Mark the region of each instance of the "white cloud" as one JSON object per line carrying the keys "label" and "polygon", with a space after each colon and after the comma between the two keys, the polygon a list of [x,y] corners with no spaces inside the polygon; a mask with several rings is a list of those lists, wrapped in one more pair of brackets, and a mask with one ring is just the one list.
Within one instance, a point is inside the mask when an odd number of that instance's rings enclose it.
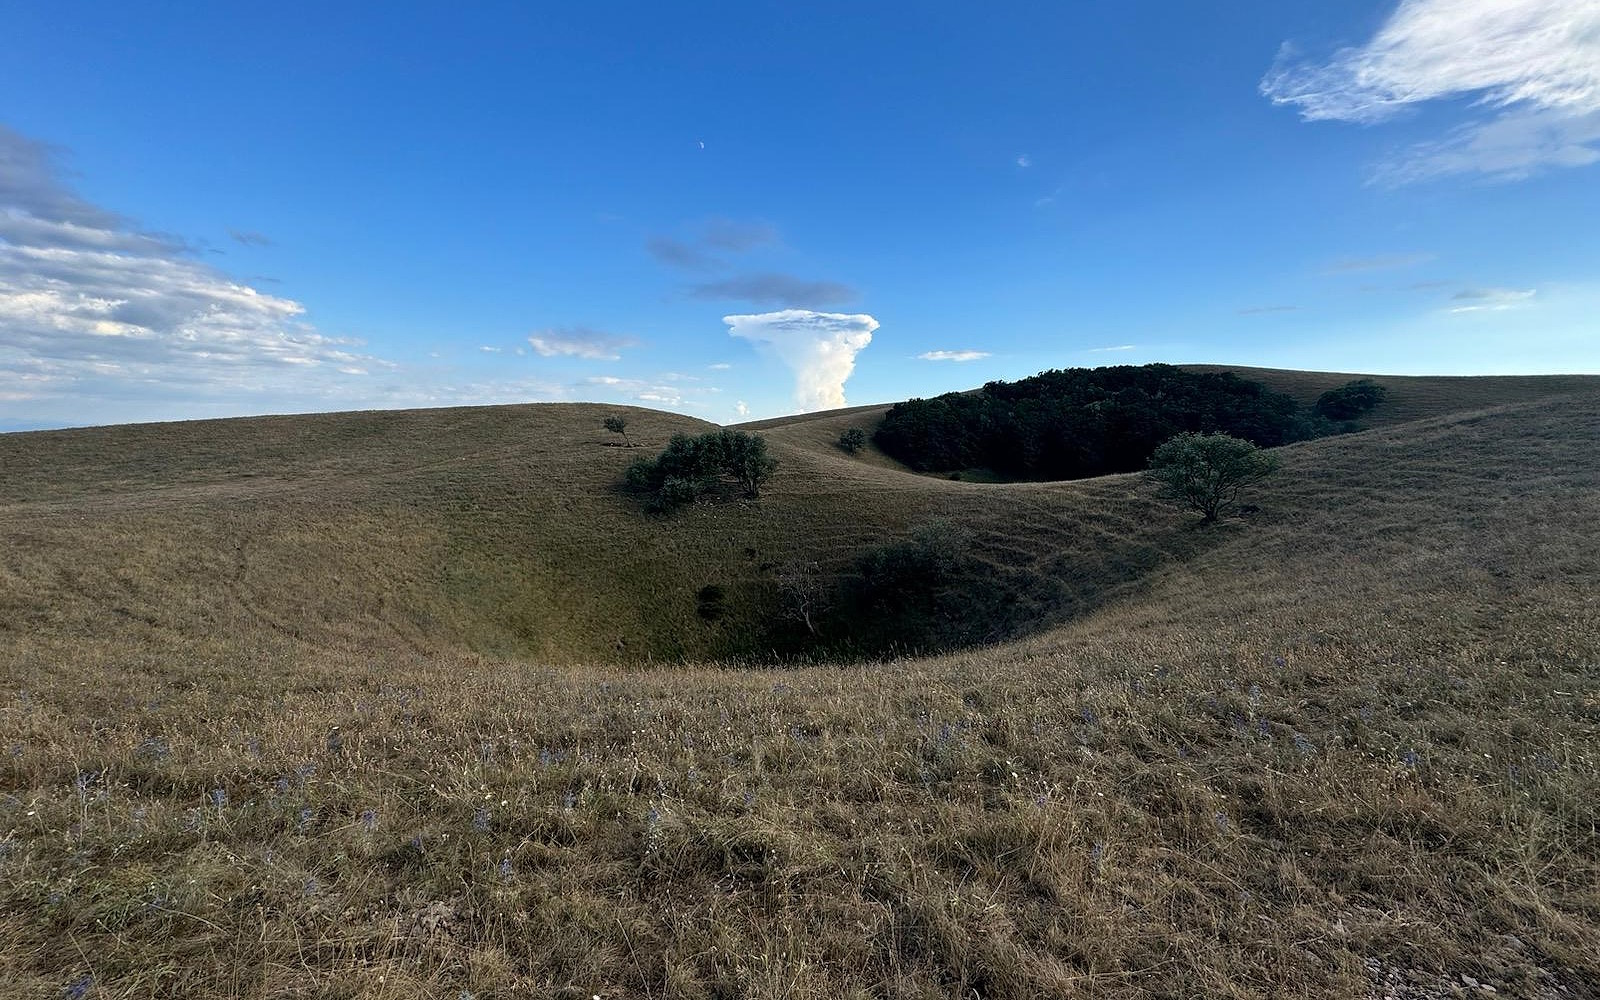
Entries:
{"label": "white cloud", "polygon": [[1015,163],[1020,168],[1028,168],[1032,166],[1032,159],[1026,154],[1021,154],[1016,157]]}
{"label": "white cloud", "polygon": [[702,409],[707,405],[705,397],[722,392],[719,387],[696,384],[700,381],[670,371],[647,378],[622,377],[607,375],[590,376],[581,381],[582,385],[600,388],[607,392],[647,404],[679,408]]}
{"label": "white cloud", "polygon": [[846,406],[844,384],[853,372],[856,356],[869,345],[880,323],[871,315],[826,313],[800,309],[787,309],[769,313],[724,316],[722,321],[730,327],[730,335],[768,346],[794,373],[796,381],[796,401],[806,411]]}
{"label": "white cloud", "polygon": [[917,355],[920,360],[938,361],[968,362],[983,359],[991,356],[990,352],[971,350],[936,350]]}
{"label": "white cloud", "polygon": [[584,327],[549,329],[528,337],[528,342],[537,353],[544,357],[574,357],[592,360],[619,360],[623,349],[637,345],[637,341],[630,337],[614,335]]}
{"label": "white cloud", "polygon": [[132,232],[123,221],[51,188],[54,179],[18,176],[37,164],[16,153],[31,143],[14,133],[0,131],[0,194],[17,200],[4,206],[0,231],[0,365],[9,377],[12,402],[32,401],[36,410],[73,410],[66,398],[185,397],[227,398],[247,393],[326,397],[388,363],[360,351],[357,342],[322,334],[304,320],[305,306],[291,299],[263,293],[186,256],[174,243]]}
{"label": "white cloud", "polygon": [[708,369],[721,371],[731,369],[732,365],[728,363],[716,363],[708,365]]}
{"label": "white cloud", "polygon": [[490,353],[501,353],[503,349],[497,346],[483,345],[479,347],[479,352]]}
{"label": "white cloud", "polygon": [[744,400],[737,400],[734,407],[736,414],[741,418],[749,417],[750,412],[750,408]]}
{"label": "white cloud", "polygon": [[[408,368],[372,354],[357,341],[325,334],[308,322],[306,306],[292,298],[266,293],[203,262],[178,238],[141,231],[132,220],[85,201],[66,185],[54,149],[0,125],[0,422],[45,426],[358,408],[507,403],[571,398],[573,387],[526,374],[477,381],[433,362]],[[240,233],[245,243],[262,245],[260,234]]]}
{"label": "white cloud", "polygon": [[1127,344],[1089,349],[1088,353],[1122,352],[1135,350],[1138,345]]}
{"label": "white cloud", "polygon": [[1479,107],[1502,109],[1499,116],[1475,120],[1443,140],[1422,144],[1377,171],[1375,180],[1402,183],[1450,174],[1475,173],[1502,180],[1518,179],[1551,167],[1588,165],[1600,158],[1600,4],[1590,0],[1404,0],[1376,34],[1362,46],[1342,50],[1325,63],[1306,62],[1286,43],[1259,89],[1275,103],[1297,107],[1306,121],[1379,122],[1412,105],[1471,96]]}
{"label": "white cloud", "polygon": [[1537,289],[1483,288],[1469,288],[1461,291],[1452,296],[1452,302],[1462,303],[1449,308],[1450,313],[1465,313],[1487,311],[1502,311],[1526,305],[1537,293]]}

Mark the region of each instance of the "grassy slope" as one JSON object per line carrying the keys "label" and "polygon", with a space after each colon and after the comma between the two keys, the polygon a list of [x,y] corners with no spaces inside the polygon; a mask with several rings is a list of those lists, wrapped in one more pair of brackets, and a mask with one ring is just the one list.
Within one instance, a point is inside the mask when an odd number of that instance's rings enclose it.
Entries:
{"label": "grassy slope", "polygon": [[[1580,996],[1600,981],[1600,844],[1597,840],[1600,619],[1600,399],[1591,383],[1406,381],[1385,405],[1422,419],[1290,448],[1255,520],[1197,534],[1144,497],[1134,480],[996,487],[922,479],[829,446],[854,415],[829,415],[768,429],[787,474],[765,502],[646,524],[602,486],[629,457],[597,429],[602,409],[531,407],[173,425],[1,437],[0,603],[0,782],[0,972],[13,996],[45,997],[92,973],[102,995],[511,996],[1141,996],[1368,995],[1368,959],[1420,973],[1471,973],[1511,995],[1548,995],[1550,974]],[[462,649],[534,651],[544,661],[616,656],[613,636],[709,648],[691,605],[695,588],[783,554],[836,551],[934,515],[970,520],[989,558],[1042,559],[1056,545],[1109,579],[1137,565],[1141,587],[1080,621],[1009,647],[879,665],[785,671],[525,665]],[[639,411],[635,436],[653,444],[693,421]]]}

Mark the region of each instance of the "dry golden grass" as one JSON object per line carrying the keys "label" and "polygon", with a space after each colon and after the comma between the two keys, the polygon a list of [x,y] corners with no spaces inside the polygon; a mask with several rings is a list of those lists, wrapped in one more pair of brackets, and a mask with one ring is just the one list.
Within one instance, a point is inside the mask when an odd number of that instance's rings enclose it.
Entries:
{"label": "dry golden grass", "polygon": [[[630,455],[606,445],[598,408],[529,407],[174,425],[0,438],[0,816],[0,996],[332,997],[1252,997],[1373,995],[1369,959],[1422,977],[1471,975],[1509,996],[1595,996],[1600,977],[1600,396],[1593,383],[1525,386],[1506,405],[1466,383],[1456,412],[1438,381],[1390,399],[1431,416],[1283,450],[1285,471],[1260,491],[1261,513],[1206,531],[1155,504],[1138,478],[993,487],[917,477],[831,447],[852,413],[769,428],[782,468],[769,499],[650,522],[605,487]],[[830,557],[937,516],[970,524],[984,554],[1120,584],[1072,621],[1015,644],[939,657],[808,668],[630,663],[612,637],[702,655],[720,640],[692,614],[695,589],[781,555]],[[692,420],[637,411],[629,433],[653,445]]]}

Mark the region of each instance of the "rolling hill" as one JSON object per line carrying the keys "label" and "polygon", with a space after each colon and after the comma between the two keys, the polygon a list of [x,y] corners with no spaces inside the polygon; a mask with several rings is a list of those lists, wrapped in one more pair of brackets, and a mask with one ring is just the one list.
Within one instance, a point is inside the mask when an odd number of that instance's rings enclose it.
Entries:
{"label": "rolling hill", "polygon": [[[757,423],[782,465],[765,497],[650,518],[615,487],[631,458],[709,424],[655,411],[552,404],[158,424],[0,435],[0,862],[0,977],[20,997],[53,997],[87,977],[97,995],[272,996],[1375,996],[1481,980],[1512,996],[1593,996],[1600,987],[1600,453],[1600,377],[1377,378],[1390,392],[1363,432],[1289,446],[1249,517],[1201,531],[1132,475],[1064,483],[981,484],[913,474],[872,449],[852,458],[833,445],[846,426],[870,427],[881,406]],[[985,644],[942,655],[774,667],[776,573],[798,563],[839,571],[863,551],[932,524],[961,538],[1020,614]],[[1232,369],[1308,400],[1353,375]],[[626,411],[633,449],[600,427]]]}

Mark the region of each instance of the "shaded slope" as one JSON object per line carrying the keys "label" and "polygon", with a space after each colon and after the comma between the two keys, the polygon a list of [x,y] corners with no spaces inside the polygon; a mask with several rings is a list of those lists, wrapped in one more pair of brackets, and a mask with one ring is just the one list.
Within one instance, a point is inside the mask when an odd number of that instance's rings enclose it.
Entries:
{"label": "shaded slope", "polygon": [[[462,649],[560,662],[770,658],[776,647],[803,646],[809,637],[773,627],[777,573],[792,563],[816,563],[829,579],[848,571],[859,553],[935,521],[963,530],[981,570],[998,581],[1013,620],[966,628],[972,639],[995,640],[1072,617],[1142,585],[1150,571],[1215,543],[1189,530],[1186,516],[1155,503],[1136,476],[1057,484],[983,485],[912,475],[871,447],[854,458],[835,447],[840,430],[869,423],[883,408],[866,407],[760,423],[782,465],[762,502],[701,505],[668,518],[649,518],[614,488],[630,458],[659,448],[672,433],[709,427],[688,417],[629,409],[631,450],[599,425],[616,406],[542,405],[298,416],[0,435],[0,634],[19,644],[95,637],[100,641],[244,644],[263,641],[405,648],[427,653]],[[1596,379],[1383,379],[1392,392],[1377,418],[1478,406],[1486,399],[1568,398]],[[1262,372],[1259,377],[1310,395],[1348,376]],[[858,648],[916,647],[917,636],[858,635]],[[709,586],[725,595],[711,616],[698,596]],[[1342,443],[1315,444],[1336,454]]]}
{"label": "shaded slope", "polygon": [[[649,517],[615,488],[629,459],[661,446],[671,433],[704,427],[693,420],[647,411],[630,412],[631,450],[599,427],[611,407],[534,406],[224,421],[15,435],[0,439],[0,462],[16,471],[0,489],[0,529],[8,540],[0,560],[0,628],[14,636],[155,631],[173,639],[278,636],[315,643],[388,642],[429,650],[460,648],[562,661],[765,656],[797,638],[771,635],[776,572],[792,562],[818,563],[828,574],[844,569],[859,552],[939,519],[971,532],[979,558],[1017,573],[1047,575],[1062,585],[1043,610],[1062,617],[1113,594],[1161,558],[1187,546],[1174,518],[1117,482],[1012,495],[911,476],[783,430],[770,431],[781,471],[762,501],[699,505],[666,518]],[[718,618],[704,617],[698,595],[709,585],[727,594]]]}

